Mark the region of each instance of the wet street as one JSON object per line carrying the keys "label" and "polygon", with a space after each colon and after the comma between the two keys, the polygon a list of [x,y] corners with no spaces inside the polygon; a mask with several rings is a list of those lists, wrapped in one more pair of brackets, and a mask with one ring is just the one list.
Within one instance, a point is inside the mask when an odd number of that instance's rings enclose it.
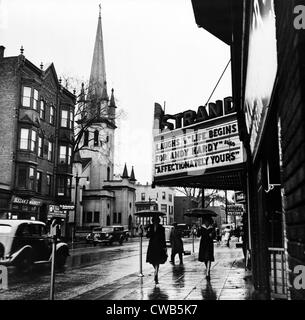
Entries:
{"label": "wet street", "polygon": [[[195,240],[195,255],[184,256],[184,265],[178,265],[172,266],[168,261],[160,267],[159,281],[161,285],[155,286],[153,282],[153,267],[145,262],[148,240],[143,240],[143,271],[144,277],[139,277],[139,239],[132,239],[121,246],[115,244],[111,246],[102,245],[94,247],[90,245],[80,248],[71,249],[65,268],[56,272],[55,285],[55,300],[80,299],[88,300],[131,299],[141,300],[146,299],[228,299],[234,297],[238,299],[250,299],[250,288],[244,279],[245,273],[242,263],[242,253],[241,249],[221,247],[215,247],[215,262],[212,266],[211,277],[211,283],[206,283],[203,264],[197,261],[199,240]],[[8,290],[0,290],[0,300],[42,300],[49,299],[50,285],[50,265],[35,266],[34,271],[29,275],[17,275],[13,267],[9,269]],[[185,250],[192,250],[192,240],[185,238],[184,243]],[[178,255],[175,259],[178,263]]]}

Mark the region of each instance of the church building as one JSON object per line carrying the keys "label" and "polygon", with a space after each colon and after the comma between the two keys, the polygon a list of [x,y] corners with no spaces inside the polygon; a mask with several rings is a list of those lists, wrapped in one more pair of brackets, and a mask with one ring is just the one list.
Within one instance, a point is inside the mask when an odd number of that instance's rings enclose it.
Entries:
{"label": "church building", "polygon": [[114,138],[116,126],[116,106],[113,88],[109,99],[107,88],[104,49],[101,16],[101,10],[99,15],[88,89],[86,93],[83,84],[78,104],[81,116],[76,122],[78,126],[77,130],[82,130],[79,146],[74,155],[74,178],[72,184],[72,200],[75,204],[74,214],[70,215],[69,221],[75,236],[79,238],[94,227],[113,225],[122,225],[127,229],[132,230],[135,208],[135,178],[133,166],[129,177],[126,163],[120,180],[114,178]]}

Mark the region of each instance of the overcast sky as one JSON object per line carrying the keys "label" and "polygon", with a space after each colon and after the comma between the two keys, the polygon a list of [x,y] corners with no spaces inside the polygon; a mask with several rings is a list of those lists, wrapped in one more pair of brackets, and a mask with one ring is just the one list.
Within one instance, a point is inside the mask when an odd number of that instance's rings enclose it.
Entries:
{"label": "overcast sky", "polygon": [[[126,115],[119,120],[115,136],[116,142],[115,156],[116,162],[115,169],[117,173],[121,172],[126,161],[129,173],[133,164],[137,181],[143,183],[151,182],[152,148],[152,129],[154,102],[162,104],[166,101],[166,113],[174,114],[189,109],[195,110],[206,102],[224,68],[230,59],[230,47],[196,25],[192,7],[191,0],[102,0],[102,21],[108,90],[113,86],[118,108],[123,110]],[[38,66],[42,63],[53,62],[58,75],[67,75],[86,81],[89,77],[98,18],[98,10],[99,0],[0,0],[0,43],[6,47],[5,56],[19,55],[21,44],[24,48],[24,56]],[[231,70],[228,68],[211,101],[224,98],[231,95]]]}

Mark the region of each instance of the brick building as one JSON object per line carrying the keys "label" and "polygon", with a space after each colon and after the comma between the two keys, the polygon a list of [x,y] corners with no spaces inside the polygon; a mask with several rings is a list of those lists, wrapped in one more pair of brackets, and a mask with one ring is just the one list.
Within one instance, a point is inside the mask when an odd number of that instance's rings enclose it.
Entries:
{"label": "brick building", "polygon": [[47,220],[50,204],[70,204],[70,184],[72,175],[71,154],[73,139],[73,130],[75,98],[74,94],[62,87],[57,75],[53,64],[37,67],[24,56],[22,48],[20,55],[11,57],[4,57],[4,46],[0,46],[0,144],[0,217],[5,218]]}
{"label": "brick building", "polygon": [[249,247],[251,252],[253,276],[255,288],[262,298],[283,299],[305,299],[305,290],[296,285],[295,279],[299,274],[294,272],[296,266],[305,266],[305,216],[304,212],[305,198],[305,136],[304,132],[305,88],[305,39],[304,30],[298,30],[295,26],[295,21],[300,22],[293,10],[298,5],[305,5],[305,1],[263,1],[259,0],[251,1],[236,0],[232,1],[214,0],[203,2],[192,0],[196,23],[229,45],[231,49],[233,99],[238,111],[240,137],[247,151],[247,191],[249,238]]}

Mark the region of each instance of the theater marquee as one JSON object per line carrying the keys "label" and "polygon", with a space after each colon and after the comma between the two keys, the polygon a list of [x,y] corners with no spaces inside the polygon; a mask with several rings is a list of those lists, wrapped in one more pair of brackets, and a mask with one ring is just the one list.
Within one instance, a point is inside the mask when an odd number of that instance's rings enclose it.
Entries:
{"label": "theater marquee", "polygon": [[160,105],[155,103],[155,112],[153,152],[153,180],[156,182],[160,178],[167,177],[170,179],[176,176],[190,176],[203,175],[208,171],[220,169],[224,167],[233,166],[244,162],[243,145],[239,138],[238,127],[235,110],[231,98],[225,98],[224,101],[218,101],[215,103],[210,103],[207,111],[206,107],[200,106],[197,112],[190,110],[174,115],[165,115]]}

